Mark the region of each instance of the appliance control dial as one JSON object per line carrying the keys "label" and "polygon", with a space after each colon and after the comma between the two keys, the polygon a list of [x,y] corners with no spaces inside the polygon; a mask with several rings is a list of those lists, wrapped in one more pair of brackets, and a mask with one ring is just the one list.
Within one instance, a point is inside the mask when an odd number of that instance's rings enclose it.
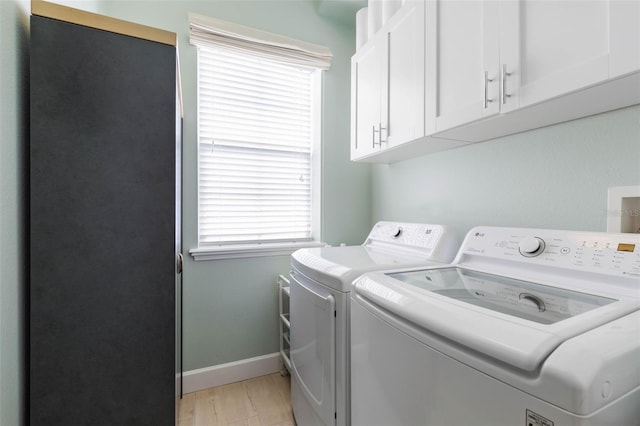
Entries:
{"label": "appliance control dial", "polygon": [[534,257],[540,255],[544,251],[545,247],[545,242],[541,238],[535,237],[527,237],[520,241],[518,248],[521,254],[526,257]]}
{"label": "appliance control dial", "polygon": [[397,226],[392,233],[392,238],[396,239],[400,237],[402,234],[403,230],[401,226]]}
{"label": "appliance control dial", "polygon": [[521,293],[519,296],[519,302],[524,306],[530,307],[535,309],[540,312],[546,311],[546,306],[543,300],[539,297],[535,295],[528,293]]}

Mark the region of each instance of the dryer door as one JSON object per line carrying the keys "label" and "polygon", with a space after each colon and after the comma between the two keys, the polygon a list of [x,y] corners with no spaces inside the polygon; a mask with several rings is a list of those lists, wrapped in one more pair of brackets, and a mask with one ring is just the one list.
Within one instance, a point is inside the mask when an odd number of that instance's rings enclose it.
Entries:
{"label": "dryer door", "polygon": [[[292,395],[294,413],[298,424],[317,424],[330,425],[335,424],[335,311],[335,298],[327,289],[307,279],[300,274],[293,272],[291,276],[290,292],[291,332],[291,355],[293,378],[302,395]],[[312,407],[313,413],[308,410],[308,406]],[[313,418],[306,418],[314,413]]]}

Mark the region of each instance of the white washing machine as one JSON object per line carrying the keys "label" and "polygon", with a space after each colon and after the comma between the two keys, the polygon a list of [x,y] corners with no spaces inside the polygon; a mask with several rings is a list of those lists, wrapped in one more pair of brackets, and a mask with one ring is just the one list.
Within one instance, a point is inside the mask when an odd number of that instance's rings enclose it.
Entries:
{"label": "white washing machine", "polygon": [[290,284],[291,353],[292,371],[291,389],[293,410],[297,424],[302,426],[350,425],[349,400],[349,294],[353,280],[365,272],[405,266],[422,266],[452,261],[458,247],[455,235],[444,226],[408,223],[379,222],[374,226],[365,242],[360,246],[348,246],[301,249],[292,254]]}
{"label": "white washing machine", "polygon": [[439,426],[443,425],[508,426],[640,426],[640,235],[478,227],[468,233],[456,258],[450,266],[365,274],[354,282],[351,311],[351,388],[352,422],[353,426]]}

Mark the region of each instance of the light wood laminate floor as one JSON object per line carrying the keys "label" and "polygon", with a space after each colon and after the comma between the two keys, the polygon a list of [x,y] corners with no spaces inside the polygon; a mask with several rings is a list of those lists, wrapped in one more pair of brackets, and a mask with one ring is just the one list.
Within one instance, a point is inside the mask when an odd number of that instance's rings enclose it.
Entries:
{"label": "light wood laminate floor", "polygon": [[290,377],[277,373],[265,376],[200,391],[184,395],[179,404],[178,410],[179,426],[295,426],[293,418],[290,400]]}

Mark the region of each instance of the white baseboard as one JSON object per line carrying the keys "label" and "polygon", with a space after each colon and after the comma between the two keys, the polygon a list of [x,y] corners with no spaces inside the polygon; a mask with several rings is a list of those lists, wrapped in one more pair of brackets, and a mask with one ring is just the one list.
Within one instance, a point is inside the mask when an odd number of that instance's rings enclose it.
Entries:
{"label": "white baseboard", "polygon": [[183,392],[184,394],[239,381],[245,380],[277,372],[283,369],[279,352],[256,357],[189,371],[183,373]]}

